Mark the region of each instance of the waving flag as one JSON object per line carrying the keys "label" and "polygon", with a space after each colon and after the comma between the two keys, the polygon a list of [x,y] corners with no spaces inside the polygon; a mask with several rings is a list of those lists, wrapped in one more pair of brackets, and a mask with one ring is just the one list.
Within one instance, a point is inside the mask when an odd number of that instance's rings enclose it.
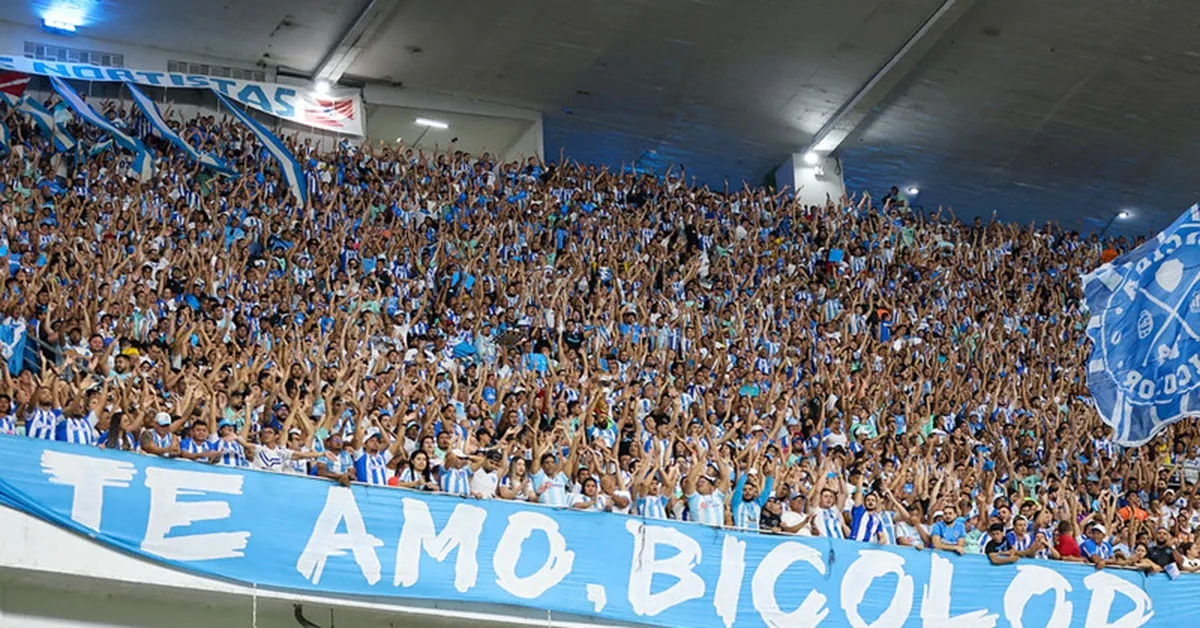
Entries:
{"label": "waving flag", "polygon": [[169,141],[192,159],[209,168],[226,175],[236,176],[236,171],[232,170],[223,160],[205,152],[200,151],[187,144],[164,120],[156,104],[132,83],[126,82],[125,86],[131,94],[135,103],[150,123],[152,127],[160,136]]}
{"label": "waving flag", "polygon": [[109,134],[116,144],[134,154],[132,168],[141,182],[149,179],[153,171],[153,158],[146,146],[139,140],[127,134],[116,126],[104,116],[98,113],[87,104],[79,94],[64,81],[56,77],[49,78],[54,88],[72,110],[84,120]]}
{"label": "waving flag", "polygon": [[326,128],[331,127],[342,128],[354,120],[356,105],[355,99],[350,97],[344,98],[324,98],[318,97],[305,105],[303,114],[305,123]]}
{"label": "waving flag", "polygon": [[53,114],[40,103],[27,96],[20,99],[15,109],[30,116],[38,127],[51,137],[56,151],[61,152],[67,152],[73,150],[76,143],[73,137],[60,125],[55,122]]}
{"label": "waving flag", "polygon": [[0,98],[10,107],[15,108],[18,102],[24,94],[30,80],[30,76],[22,73],[9,71],[0,71]]}
{"label": "waving flag", "polygon": [[92,144],[89,148],[87,156],[90,158],[100,154],[110,149],[113,144],[113,140],[110,138],[103,141]]}
{"label": "waving flag", "polygon": [[253,133],[277,162],[293,196],[302,208],[307,202],[306,180],[303,169],[280,139],[273,134],[265,127],[214,89],[213,94],[235,117]]}
{"label": "waving flag", "polygon": [[1200,205],[1193,206],[1157,237],[1103,265],[1083,278],[1086,303],[1092,315],[1086,330],[1094,345],[1087,369],[1087,381],[1101,418],[1114,429],[1116,442],[1127,447],[1144,444],[1170,424],[1188,417],[1200,416],[1200,244]]}
{"label": "waving flag", "polygon": [[6,154],[11,152],[10,141],[10,135],[9,131],[2,121],[0,121],[0,153]]}

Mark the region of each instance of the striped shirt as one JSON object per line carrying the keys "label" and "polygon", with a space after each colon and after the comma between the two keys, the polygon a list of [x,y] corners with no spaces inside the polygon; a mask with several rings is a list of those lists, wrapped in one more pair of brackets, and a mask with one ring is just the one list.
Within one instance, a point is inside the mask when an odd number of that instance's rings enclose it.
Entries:
{"label": "striped shirt", "polygon": [[57,425],[62,416],[62,411],[59,409],[46,409],[38,407],[34,409],[27,418],[26,423],[26,435],[32,438],[47,440],[54,440]]}
{"label": "striped shirt", "polygon": [[15,415],[10,414],[8,415],[0,415],[0,434],[11,435],[17,435],[17,423]]}
{"label": "striped shirt", "polygon": [[839,539],[844,538],[842,526],[843,522],[841,511],[835,506],[828,508],[817,508],[814,514],[820,536]]}
{"label": "striped shirt", "polygon": [[535,491],[542,491],[542,486],[546,485],[545,491],[539,494],[539,502],[546,505],[555,506],[568,506],[569,502],[566,490],[570,480],[561,471],[550,477],[543,469],[539,469],[537,473],[532,478],[532,484]]}
{"label": "striped shirt", "polygon": [[382,453],[370,454],[366,453],[364,449],[359,449],[355,454],[354,464],[356,469],[357,481],[372,485],[387,485],[387,463],[391,456],[385,449]]}
{"label": "striped shirt", "polygon": [[443,465],[439,481],[442,492],[463,497],[470,495],[470,486],[471,470],[468,464],[461,467],[454,469]]}
{"label": "striped shirt", "polygon": [[858,505],[852,510],[851,539],[862,542],[876,542],[883,527],[882,520],[878,514],[868,512],[865,506]]}
{"label": "striped shirt", "polygon": [[98,419],[94,412],[89,412],[85,417],[64,417],[58,423],[55,430],[55,440],[62,442],[95,446],[98,442],[98,434],[95,428]]}
{"label": "striped shirt", "polygon": [[687,496],[690,516],[691,520],[705,525],[718,526],[724,526],[724,496],[720,490],[715,490],[706,496],[695,492]]}
{"label": "striped shirt", "polygon": [[649,495],[641,499],[638,508],[638,513],[645,518],[664,520],[668,518],[666,507],[668,500],[666,497],[658,495]]}
{"label": "striped shirt", "polygon": [[1022,537],[1018,539],[1014,531],[1010,531],[1006,535],[1008,543],[1012,549],[1018,552],[1028,550],[1032,545],[1034,541],[1034,535],[1027,533]]}
{"label": "striped shirt", "polygon": [[222,453],[216,464],[224,466],[243,467],[247,466],[245,454],[245,450],[241,443],[235,440],[229,440],[219,439],[215,446],[216,450]]}
{"label": "striped shirt", "polygon": [[[192,438],[185,438],[181,440],[180,447],[181,451],[193,454],[199,454],[214,451],[218,449],[217,445],[218,437],[210,434],[208,441],[198,441]],[[210,460],[203,458],[195,459],[196,462],[208,463]]]}

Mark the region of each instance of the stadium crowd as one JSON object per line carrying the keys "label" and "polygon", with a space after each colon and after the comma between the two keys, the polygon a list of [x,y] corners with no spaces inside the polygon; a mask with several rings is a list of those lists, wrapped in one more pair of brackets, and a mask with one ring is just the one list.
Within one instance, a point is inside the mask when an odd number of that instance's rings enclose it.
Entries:
{"label": "stadium crowd", "polygon": [[[1145,448],[1118,448],[1090,405],[1082,366],[1088,350],[1079,276],[1098,265],[1104,243],[1059,228],[960,220],[950,211],[918,212],[898,193],[803,206],[783,192],[697,188],[679,171],[658,177],[567,163],[501,163],[489,154],[426,153],[399,145],[340,145],[327,151],[291,136],[285,141],[308,172],[309,206],[298,206],[260,146],[240,126],[208,116],[173,121],[186,140],[235,164],[240,178],[215,177],[151,134],[144,138],[162,157],[151,181],[127,176],[128,156],[112,150],[56,153],[27,118],[3,108],[14,151],[0,164],[1,315],[26,348],[8,342],[0,403],[0,432],[161,456],[483,499],[504,499],[794,535],[837,537],[987,556],[995,563],[1045,558],[1156,571],[1199,571],[1200,441],[1192,424],[1180,422]],[[129,109],[107,102],[107,116],[144,135]],[[89,147],[100,139],[73,121],[68,128]]]}

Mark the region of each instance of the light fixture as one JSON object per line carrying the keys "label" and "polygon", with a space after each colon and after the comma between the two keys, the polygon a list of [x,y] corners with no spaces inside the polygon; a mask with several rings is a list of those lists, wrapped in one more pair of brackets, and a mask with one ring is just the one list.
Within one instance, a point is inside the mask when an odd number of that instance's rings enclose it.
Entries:
{"label": "light fixture", "polygon": [[70,4],[59,4],[48,9],[43,15],[43,26],[50,30],[70,33],[74,33],[78,27],[84,23],[84,12],[81,7]]}
{"label": "light fixture", "polygon": [[401,143],[403,140],[403,138],[401,137],[397,137],[395,141],[398,143]]}
{"label": "light fixture", "polygon": [[818,154],[812,151],[808,151],[803,155],[803,159],[806,164],[811,165],[816,165],[820,159]]}
{"label": "light fixture", "polygon": [[914,196],[918,195],[920,191],[918,187],[914,186],[912,186],[907,189],[907,194],[910,196]]}
{"label": "light fixture", "polygon": [[77,25],[71,23],[49,18],[43,18],[43,26],[50,30],[68,32],[72,33],[76,31]]}
{"label": "light fixture", "polygon": [[415,125],[444,130],[449,128],[449,124],[443,121],[434,120],[426,118],[419,118],[421,117],[415,119]]}
{"label": "light fixture", "polygon": [[1131,217],[1132,213],[1128,210],[1121,210],[1117,215],[1118,218],[1123,220]]}
{"label": "light fixture", "polygon": [[330,89],[330,85],[328,81],[322,79],[315,82],[315,91],[319,94],[325,95],[329,93]]}

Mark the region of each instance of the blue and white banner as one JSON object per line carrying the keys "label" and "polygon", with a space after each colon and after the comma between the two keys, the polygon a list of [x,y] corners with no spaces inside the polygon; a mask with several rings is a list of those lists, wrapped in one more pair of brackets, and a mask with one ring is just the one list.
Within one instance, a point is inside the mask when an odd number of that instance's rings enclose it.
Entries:
{"label": "blue and white banner", "polygon": [[601,618],[621,623],[684,628],[704,626],[784,628],[830,626],[991,628],[995,626],[1170,627],[1200,625],[1200,575],[1177,578],[1032,559],[995,567],[984,558],[818,538],[766,535],[613,514],[553,509],[524,503],[470,500],[383,487],[341,486],[319,479],[235,469],[0,435],[0,502],[120,549],[201,574],[279,589],[367,597],[441,599],[523,607]]}
{"label": "blue and white banner", "polygon": [[266,150],[277,162],[293,197],[297,200],[299,207],[304,208],[307,202],[307,191],[305,174],[301,165],[293,156],[281,140],[268,129],[232,103],[218,92],[214,93],[223,106],[227,109],[244,125],[255,135]]}
{"label": "blue and white banner", "polygon": [[127,134],[116,126],[104,116],[94,110],[71,86],[61,79],[51,76],[51,82],[55,90],[69,107],[86,122],[104,131],[122,148],[133,153],[134,159],[131,168],[138,179],[142,181],[148,181],[153,173],[153,156],[144,144],[138,139]]}
{"label": "blue and white banner", "polygon": [[56,152],[66,152],[74,149],[76,141],[62,126],[56,122],[54,115],[35,99],[27,95],[19,100],[15,109],[30,116],[38,127],[45,133],[52,138]]}
{"label": "blue and white banner", "polygon": [[0,355],[8,369],[10,375],[16,376],[23,370],[27,339],[27,324],[24,319],[7,317],[0,322]]}
{"label": "blue and white banner", "polygon": [[109,138],[91,145],[88,150],[87,156],[90,158],[100,154],[112,148],[113,140]]}
{"label": "blue and white banner", "polygon": [[1170,424],[1187,417],[1200,416],[1200,268],[1200,205],[1193,206],[1162,232],[1134,250],[1107,263],[1083,277],[1085,298],[1091,315],[1086,332],[1094,344],[1087,371],[1088,384],[1101,418],[1114,429],[1116,442],[1127,447],[1144,444]]}
{"label": "blue and white banner", "polygon": [[8,154],[11,150],[10,142],[11,144],[10,133],[6,125],[0,120],[0,153]]}
{"label": "blue and white banner", "polygon": [[135,103],[150,123],[152,128],[162,137],[185,153],[193,160],[215,171],[232,176],[238,175],[223,160],[208,153],[199,150],[186,143],[167,123],[163,118],[156,104],[132,83],[124,83]]}
{"label": "blue and white banner", "polygon": [[327,94],[318,94],[302,87],[215,77],[206,75],[130,69],[45,61],[27,58],[19,55],[0,55],[0,71],[5,70],[75,80],[127,83],[163,88],[211,89],[225,97],[273,116],[318,129],[357,136],[363,136],[365,116],[361,96],[354,90],[333,90]]}

